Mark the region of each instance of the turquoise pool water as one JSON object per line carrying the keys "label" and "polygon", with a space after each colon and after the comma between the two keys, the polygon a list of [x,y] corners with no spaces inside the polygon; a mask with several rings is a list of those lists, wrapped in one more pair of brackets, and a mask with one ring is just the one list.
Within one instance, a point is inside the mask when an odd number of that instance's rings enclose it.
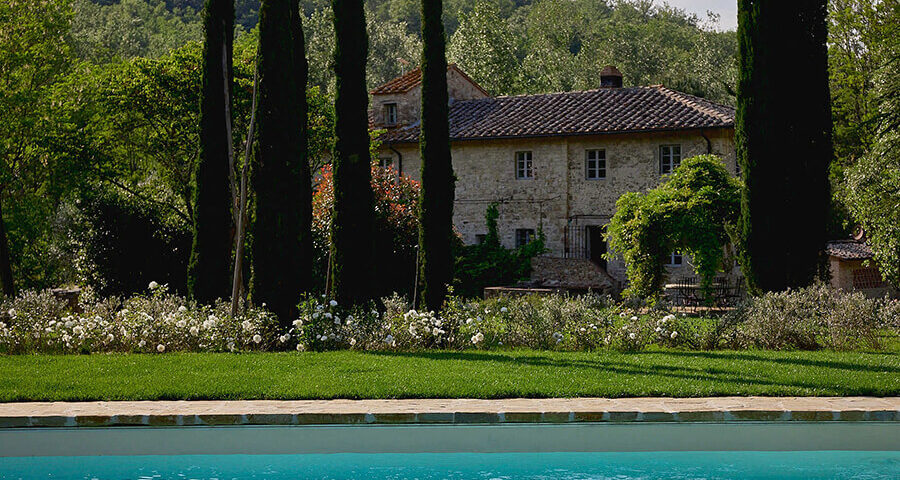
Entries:
{"label": "turquoise pool water", "polygon": [[89,479],[106,480],[137,479],[195,479],[199,480],[262,479],[381,479],[404,480],[458,479],[475,480],[509,479],[560,480],[702,479],[707,480],[732,479],[900,479],[900,452],[857,451],[816,451],[812,452],[660,452],[622,453],[463,453],[361,454],[246,455],[124,456],[96,457],[34,457],[0,458],[0,479]]}

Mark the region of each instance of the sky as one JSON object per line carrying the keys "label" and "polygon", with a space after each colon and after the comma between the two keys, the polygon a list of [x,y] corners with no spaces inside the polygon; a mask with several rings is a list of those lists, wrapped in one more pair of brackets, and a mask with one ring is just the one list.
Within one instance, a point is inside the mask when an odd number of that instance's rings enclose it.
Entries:
{"label": "sky", "polygon": [[712,11],[721,15],[720,29],[732,30],[736,29],[737,17],[737,0],[662,0],[673,6],[684,9],[689,12],[698,14],[701,19],[705,19],[707,10]]}

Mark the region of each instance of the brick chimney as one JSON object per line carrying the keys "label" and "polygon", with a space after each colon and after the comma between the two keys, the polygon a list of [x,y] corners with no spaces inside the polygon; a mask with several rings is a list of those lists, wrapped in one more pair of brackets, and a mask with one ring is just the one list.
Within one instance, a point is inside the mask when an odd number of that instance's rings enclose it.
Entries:
{"label": "brick chimney", "polygon": [[601,81],[600,88],[621,88],[623,85],[623,75],[615,66],[607,65],[601,70],[600,77]]}

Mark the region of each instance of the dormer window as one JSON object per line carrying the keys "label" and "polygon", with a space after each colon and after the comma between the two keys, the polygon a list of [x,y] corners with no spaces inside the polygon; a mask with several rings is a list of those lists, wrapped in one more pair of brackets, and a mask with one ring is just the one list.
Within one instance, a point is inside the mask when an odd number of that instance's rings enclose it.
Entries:
{"label": "dormer window", "polygon": [[396,125],[398,120],[397,115],[397,103],[385,103],[384,106],[384,125]]}

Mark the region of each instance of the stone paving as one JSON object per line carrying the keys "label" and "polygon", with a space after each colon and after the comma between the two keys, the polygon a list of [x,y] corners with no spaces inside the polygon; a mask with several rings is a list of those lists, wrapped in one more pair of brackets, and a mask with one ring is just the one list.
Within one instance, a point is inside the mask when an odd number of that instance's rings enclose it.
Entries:
{"label": "stone paving", "polygon": [[881,421],[900,422],[900,397],[714,397],[710,398],[629,398],[509,399],[489,400],[467,399],[335,400],[266,401],[179,401],[0,403],[0,428],[32,427],[165,426],[214,425],[305,425],[458,423],[463,424],[514,423],[627,422],[725,422],[748,421]]}

